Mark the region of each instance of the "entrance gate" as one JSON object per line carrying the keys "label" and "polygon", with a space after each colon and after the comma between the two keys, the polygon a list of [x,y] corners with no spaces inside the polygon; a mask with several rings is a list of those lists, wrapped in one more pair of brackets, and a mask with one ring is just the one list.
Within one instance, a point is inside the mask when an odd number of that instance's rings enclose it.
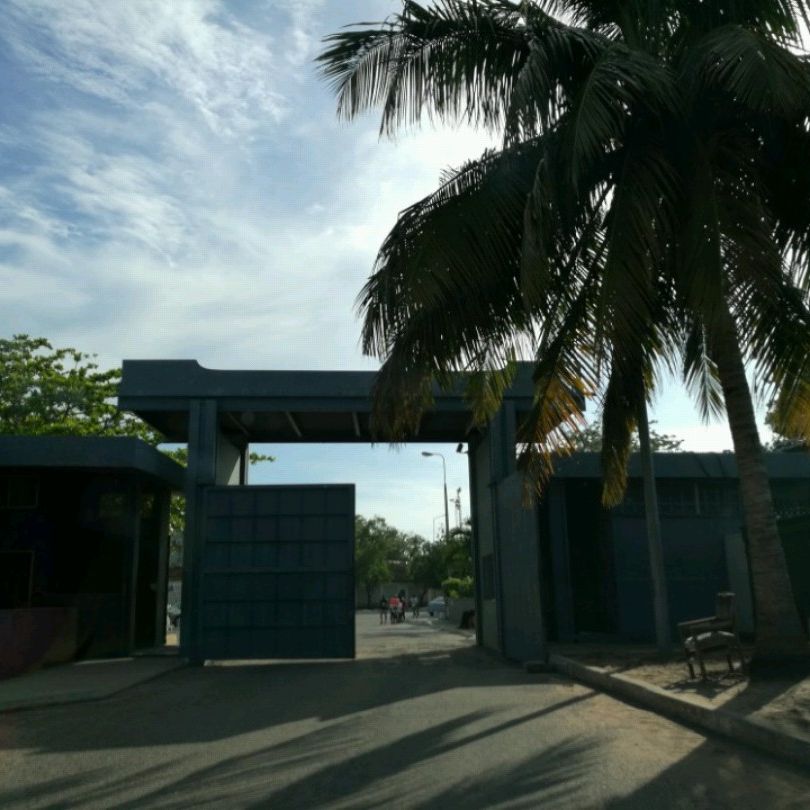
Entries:
{"label": "entrance gate", "polygon": [[[233,371],[206,369],[194,361],[124,361],[118,406],[139,416],[171,442],[188,442],[181,653],[197,664],[206,657],[352,655],[355,647],[349,609],[353,598],[351,580],[351,540],[353,505],[333,512],[311,507],[274,512],[272,492],[281,488],[247,487],[250,443],[372,443],[383,438],[375,434],[372,404],[376,371]],[[476,420],[466,393],[473,378],[460,372],[452,385],[433,389],[434,401],[406,441],[469,443],[478,641],[518,661],[544,657],[539,597],[538,530],[536,515],[518,517],[512,513],[522,508],[507,479],[515,472],[517,429],[535,405],[531,364],[520,365],[498,411],[485,426],[475,427]],[[342,515],[345,520],[338,535],[326,531]]]}
{"label": "entrance gate", "polygon": [[354,485],[314,485],[310,486],[217,486],[204,489],[204,507],[200,649],[204,659],[353,658],[355,654],[354,522],[355,496]]}

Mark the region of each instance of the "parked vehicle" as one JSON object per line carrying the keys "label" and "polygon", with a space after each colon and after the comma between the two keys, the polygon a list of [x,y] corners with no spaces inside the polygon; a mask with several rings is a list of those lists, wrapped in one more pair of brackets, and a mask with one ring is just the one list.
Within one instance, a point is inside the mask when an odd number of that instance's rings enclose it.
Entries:
{"label": "parked vehicle", "polygon": [[439,596],[428,602],[427,609],[430,616],[439,615],[444,618],[446,614],[446,601],[443,596]]}

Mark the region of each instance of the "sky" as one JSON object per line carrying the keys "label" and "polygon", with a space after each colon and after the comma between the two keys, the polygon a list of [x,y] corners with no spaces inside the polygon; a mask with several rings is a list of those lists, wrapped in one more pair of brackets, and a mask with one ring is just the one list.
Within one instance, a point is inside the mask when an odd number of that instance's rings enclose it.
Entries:
{"label": "sky", "polygon": [[[435,189],[441,170],[478,155],[492,142],[489,135],[468,129],[419,129],[382,141],[374,114],[349,122],[337,121],[334,96],[313,65],[323,37],[356,20],[380,20],[401,6],[397,0],[136,0],[126,3],[103,0],[4,0],[0,28],[0,315],[3,335],[26,333],[95,354],[103,367],[119,366],[123,359],[195,359],[211,369],[375,369],[378,361],[362,356],[354,300],[371,269],[378,247],[401,209]],[[399,528],[432,537],[435,517],[443,515],[441,460],[421,457],[423,448],[445,453],[450,494],[460,487],[464,514],[469,506],[466,458],[450,446],[284,446],[255,448],[276,455],[276,462],[257,465],[251,472],[252,483],[356,482],[358,512],[382,515]],[[725,424],[704,425],[676,382],[665,384],[650,415],[659,430],[681,436],[689,450],[724,450],[732,446]]]}

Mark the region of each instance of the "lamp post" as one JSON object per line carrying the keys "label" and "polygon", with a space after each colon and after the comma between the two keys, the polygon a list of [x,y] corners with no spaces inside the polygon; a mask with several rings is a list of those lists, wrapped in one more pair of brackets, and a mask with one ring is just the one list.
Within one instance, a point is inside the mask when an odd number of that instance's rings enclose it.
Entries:
{"label": "lamp post", "polygon": [[446,537],[449,537],[449,515],[447,489],[446,474],[446,465],[444,457],[441,453],[435,452],[422,451],[422,456],[427,457],[437,456],[442,459],[443,471],[443,480],[444,502],[445,523]]}

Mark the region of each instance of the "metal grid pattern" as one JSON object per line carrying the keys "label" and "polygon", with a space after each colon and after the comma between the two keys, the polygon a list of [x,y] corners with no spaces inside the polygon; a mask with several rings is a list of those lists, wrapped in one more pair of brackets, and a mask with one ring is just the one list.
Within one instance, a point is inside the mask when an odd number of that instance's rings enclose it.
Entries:
{"label": "metal grid pattern", "polygon": [[355,654],[354,608],[354,521],[355,493],[353,485],[318,485],[310,486],[261,486],[211,487],[206,489],[201,604],[201,638],[204,659],[353,658]]}

